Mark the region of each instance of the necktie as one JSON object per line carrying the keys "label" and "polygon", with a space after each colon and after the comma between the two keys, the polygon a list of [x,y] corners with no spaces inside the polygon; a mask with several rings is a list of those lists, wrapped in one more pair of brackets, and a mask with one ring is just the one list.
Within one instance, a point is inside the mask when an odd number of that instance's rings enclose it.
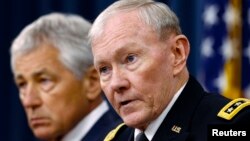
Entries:
{"label": "necktie", "polygon": [[136,137],[136,141],[148,141],[148,140],[144,133],[143,132],[139,133]]}

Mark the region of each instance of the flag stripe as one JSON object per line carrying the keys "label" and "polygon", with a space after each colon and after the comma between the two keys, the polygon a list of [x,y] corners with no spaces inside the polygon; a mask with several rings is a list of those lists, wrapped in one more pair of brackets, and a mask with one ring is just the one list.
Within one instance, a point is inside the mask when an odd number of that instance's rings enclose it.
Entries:
{"label": "flag stripe", "polygon": [[223,87],[223,92],[222,94],[227,97],[233,99],[238,97],[242,97],[241,90],[241,64],[241,33],[242,29],[241,24],[241,17],[240,19],[241,11],[241,3],[237,0],[230,0],[229,4],[228,5],[229,11],[231,8],[232,12],[230,12],[230,14],[232,13],[233,20],[228,22],[230,22],[231,23],[226,23],[228,28],[228,33],[230,42],[231,42],[234,55],[233,57],[226,60],[224,68],[225,74],[226,84],[224,88]]}

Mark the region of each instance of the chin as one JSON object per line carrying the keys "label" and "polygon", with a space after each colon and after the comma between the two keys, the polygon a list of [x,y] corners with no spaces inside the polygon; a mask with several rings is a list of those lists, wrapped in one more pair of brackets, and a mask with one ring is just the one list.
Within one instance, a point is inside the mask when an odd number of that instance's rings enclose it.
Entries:
{"label": "chin", "polygon": [[56,138],[57,138],[57,136],[55,132],[53,132],[53,130],[46,128],[37,128],[33,130],[34,135],[41,140],[52,140]]}
{"label": "chin", "polygon": [[142,129],[147,125],[147,118],[146,120],[145,116],[143,116],[140,114],[141,115],[135,114],[132,114],[124,116],[122,118],[125,124],[130,127]]}

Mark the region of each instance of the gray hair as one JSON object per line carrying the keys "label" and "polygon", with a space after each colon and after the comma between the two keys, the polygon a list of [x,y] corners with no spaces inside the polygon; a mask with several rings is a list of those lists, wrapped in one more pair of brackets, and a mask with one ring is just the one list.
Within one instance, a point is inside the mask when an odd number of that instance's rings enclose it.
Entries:
{"label": "gray hair", "polygon": [[87,68],[93,65],[93,58],[90,45],[88,41],[88,32],[91,27],[91,23],[90,23],[78,15],[57,13],[52,13],[47,15],[42,16],[38,19],[29,25],[25,27],[17,37],[12,44],[11,49],[11,62],[12,72],[14,69],[14,63],[17,56],[24,55],[30,52],[39,46],[39,44],[45,43],[49,43],[53,45],[56,49],[58,49],[60,54],[59,59],[65,67],[69,69],[78,79],[82,78]]}
{"label": "gray hair", "polygon": [[166,4],[158,2],[155,2],[151,0],[119,0],[111,5],[106,9],[98,16],[94,22],[92,27],[89,33],[89,39],[91,43],[94,39],[100,37],[103,32],[103,28],[107,19],[111,17],[115,14],[121,12],[138,11],[138,17],[144,24],[148,25],[153,28],[152,29],[158,33],[160,38],[166,38],[169,33],[172,33],[181,34],[181,29],[179,25],[179,21],[176,15]]}

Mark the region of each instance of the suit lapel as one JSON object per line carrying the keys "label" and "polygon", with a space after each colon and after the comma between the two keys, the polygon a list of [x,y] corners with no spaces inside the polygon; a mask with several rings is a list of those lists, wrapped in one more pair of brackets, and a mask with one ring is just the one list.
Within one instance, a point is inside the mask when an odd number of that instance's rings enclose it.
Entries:
{"label": "suit lapel", "polygon": [[121,121],[119,117],[114,115],[113,111],[112,111],[109,109],[96,123],[87,134],[81,141],[99,141],[104,139],[106,135],[120,123],[121,123]]}

